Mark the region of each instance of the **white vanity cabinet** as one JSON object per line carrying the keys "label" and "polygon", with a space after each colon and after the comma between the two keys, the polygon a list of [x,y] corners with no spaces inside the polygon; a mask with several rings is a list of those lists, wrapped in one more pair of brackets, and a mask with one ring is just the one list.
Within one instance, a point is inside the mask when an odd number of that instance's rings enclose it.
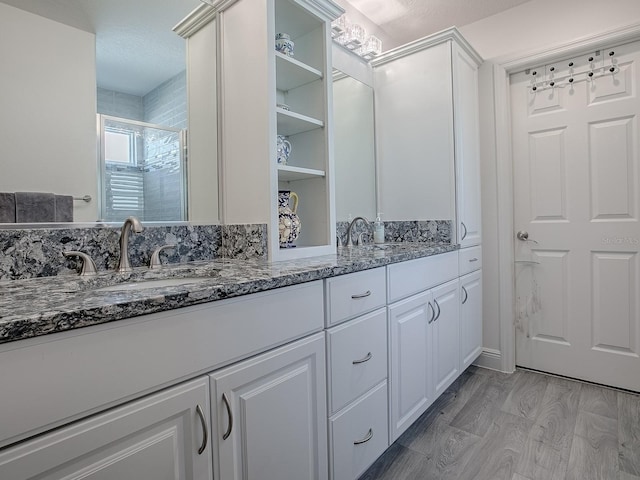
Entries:
{"label": "white vanity cabinet", "polygon": [[[323,282],[316,281],[239,297],[133,318],[87,328],[0,345],[0,383],[4,385],[0,415],[0,465],[0,479],[63,478],[130,479],[172,479],[251,478],[270,479],[293,478],[326,479],[327,473],[326,383]],[[226,445],[217,433],[226,431],[227,411],[220,401],[225,392],[236,423]],[[204,374],[210,372],[214,402],[209,402],[210,377]]]}
{"label": "white vanity cabinet", "polygon": [[207,377],[201,377],[77,422],[0,452],[0,478],[9,480],[24,480],[36,478],[44,480],[57,480],[63,478],[155,480],[169,478],[177,480],[212,480],[211,441],[209,422],[209,383]]}
{"label": "white vanity cabinet", "polygon": [[331,278],[325,280],[327,338],[328,391],[329,465],[330,479],[335,480],[356,480],[388,446],[388,421],[387,380],[388,376],[386,286],[386,271],[383,267]]}
{"label": "white vanity cabinet", "polygon": [[211,386],[214,454],[213,459],[215,479],[264,480],[297,479],[321,480],[327,478],[327,448],[325,362],[324,333],[319,333],[211,374]]}
{"label": "white vanity cabinet", "polygon": [[387,266],[389,295],[390,301],[397,300],[389,305],[389,437],[390,443],[394,441],[407,429],[460,374],[460,306],[458,280],[458,252],[451,252]]}

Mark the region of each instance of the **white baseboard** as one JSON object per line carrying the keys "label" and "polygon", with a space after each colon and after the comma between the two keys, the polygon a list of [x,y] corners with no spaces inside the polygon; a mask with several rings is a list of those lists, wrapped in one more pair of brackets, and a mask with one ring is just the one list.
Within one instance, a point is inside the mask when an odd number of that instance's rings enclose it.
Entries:
{"label": "white baseboard", "polygon": [[495,349],[483,348],[483,350],[479,357],[472,363],[475,365],[481,367],[499,371],[503,371],[502,368],[502,356],[501,351]]}

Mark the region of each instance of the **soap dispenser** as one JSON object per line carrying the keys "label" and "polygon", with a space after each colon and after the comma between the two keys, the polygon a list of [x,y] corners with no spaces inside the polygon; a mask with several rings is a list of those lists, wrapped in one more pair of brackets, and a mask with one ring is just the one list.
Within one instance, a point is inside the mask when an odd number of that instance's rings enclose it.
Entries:
{"label": "soap dispenser", "polygon": [[383,244],[385,237],[384,228],[384,224],[381,220],[381,213],[378,213],[375,220],[374,225],[374,244]]}

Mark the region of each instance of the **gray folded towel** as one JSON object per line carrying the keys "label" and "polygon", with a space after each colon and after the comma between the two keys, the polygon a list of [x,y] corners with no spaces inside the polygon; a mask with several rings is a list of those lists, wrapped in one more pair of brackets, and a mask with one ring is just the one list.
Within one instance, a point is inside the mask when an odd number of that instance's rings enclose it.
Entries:
{"label": "gray folded towel", "polygon": [[0,223],[16,223],[16,208],[15,193],[6,193],[0,192]]}
{"label": "gray folded towel", "polygon": [[55,195],[55,222],[73,222],[73,209],[74,211],[73,197],[69,195]]}
{"label": "gray folded towel", "polygon": [[33,192],[15,192],[16,204],[16,222],[24,223],[55,222],[55,196],[53,193]]}

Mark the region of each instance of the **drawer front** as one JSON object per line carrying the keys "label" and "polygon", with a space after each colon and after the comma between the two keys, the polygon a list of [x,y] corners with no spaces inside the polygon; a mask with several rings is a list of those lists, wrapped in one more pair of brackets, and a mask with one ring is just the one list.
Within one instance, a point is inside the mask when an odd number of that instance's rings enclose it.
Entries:
{"label": "drawer front", "polygon": [[326,322],[328,326],[335,325],[349,319],[383,306],[386,304],[386,280],[384,267],[327,279],[325,280],[326,306],[327,317]]}
{"label": "drawer front", "polygon": [[458,252],[454,251],[446,253],[434,255],[429,257],[393,264],[388,266],[388,299],[390,303],[420,292],[458,277]]}
{"label": "drawer front", "polygon": [[385,381],[338,415],[330,419],[331,465],[330,471],[332,480],[355,480],[388,448],[387,401],[387,385]]}
{"label": "drawer front", "polygon": [[386,307],[344,324],[342,324],[327,331],[327,337],[330,383],[330,412],[336,412],[387,377],[387,334]]}
{"label": "drawer front", "polygon": [[479,246],[466,248],[459,250],[459,275],[462,276],[471,272],[478,270],[482,268],[482,253],[480,245]]}

